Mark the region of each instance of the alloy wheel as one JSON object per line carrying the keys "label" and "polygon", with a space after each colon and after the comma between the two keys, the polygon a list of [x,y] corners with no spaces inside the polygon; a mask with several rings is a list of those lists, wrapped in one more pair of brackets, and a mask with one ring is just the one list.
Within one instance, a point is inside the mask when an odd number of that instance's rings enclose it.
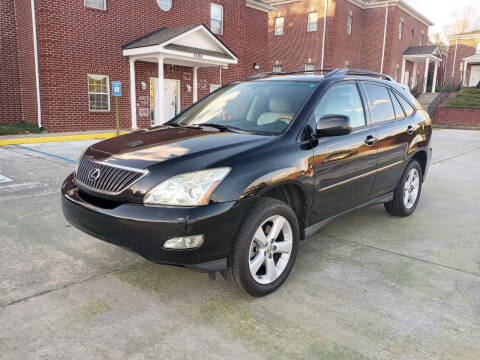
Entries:
{"label": "alloy wheel", "polygon": [[283,272],[287,266],[292,252],[293,244],[293,235],[291,226],[287,219],[279,215],[274,215],[265,220],[257,229],[251,242],[249,255],[249,266],[250,272],[254,280],[261,284],[269,284],[276,280]]}
{"label": "alloy wheel", "polygon": [[403,200],[404,204],[407,209],[411,209],[414,205],[417,199],[419,191],[420,185],[420,176],[416,168],[412,168],[408,173],[407,177],[405,181],[403,193]]}

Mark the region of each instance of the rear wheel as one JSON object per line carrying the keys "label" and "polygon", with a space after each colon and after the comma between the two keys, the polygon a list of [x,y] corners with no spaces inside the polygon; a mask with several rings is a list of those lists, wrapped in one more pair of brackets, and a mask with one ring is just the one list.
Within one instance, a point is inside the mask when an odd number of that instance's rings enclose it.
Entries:
{"label": "rear wheel", "polygon": [[248,214],[241,227],[228,262],[228,267],[223,273],[226,280],[239,290],[254,296],[264,296],[276,290],[287,278],[295,261],[299,240],[299,225],[294,211],[284,202],[269,198],[261,198],[258,203]]}
{"label": "rear wheel", "polygon": [[403,217],[411,215],[415,210],[418,204],[421,192],[423,179],[421,167],[417,160],[412,160],[406,168],[398,185],[394,192],[394,196],[393,200],[384,204],[386,210],[390,215]]}

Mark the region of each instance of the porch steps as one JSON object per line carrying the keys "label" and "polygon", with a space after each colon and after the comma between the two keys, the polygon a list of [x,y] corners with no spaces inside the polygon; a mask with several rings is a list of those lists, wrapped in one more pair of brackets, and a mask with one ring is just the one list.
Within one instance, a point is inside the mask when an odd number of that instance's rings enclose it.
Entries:
{"label": "porch steps", "polygon": [[430,105],[437,97],[440,93],[423,93],[418,96],[418,100],[422,106],[424,110],[428,110]]}

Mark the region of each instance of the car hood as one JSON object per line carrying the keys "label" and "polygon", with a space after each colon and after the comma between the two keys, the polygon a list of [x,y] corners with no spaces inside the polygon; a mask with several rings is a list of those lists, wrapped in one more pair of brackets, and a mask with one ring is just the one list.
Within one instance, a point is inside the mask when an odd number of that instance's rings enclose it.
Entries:
{"label": "car hood", "polygon": [[[163,126],[151,129],[138,131],[96,143],[87,150],[86,155],[95,160],[118,165],[142,169],[150,169],[159,165],[178,164],[195,160],[196,168],[204,168],[236,154],[244,152],[272,141],[273,137],[239,133],[212,131],[191,128]],[[202,161],[198,162],[200,157]]]}

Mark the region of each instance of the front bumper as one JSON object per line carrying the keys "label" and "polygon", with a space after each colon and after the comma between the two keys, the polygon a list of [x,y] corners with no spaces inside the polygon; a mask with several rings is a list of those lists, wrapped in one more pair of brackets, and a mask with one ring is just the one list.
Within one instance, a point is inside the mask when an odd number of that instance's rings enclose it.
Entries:
{"label": "front bumper", "polygon": [[[156,263],[183,266],[202,271],[216,271],[225,269],[232,244],[244,214],[250,205],[250,200],[213,204],[206,206],[185,208],[173,207],[145,206],[141,204],[126,203],[103,206],[93,202],[76,187],[73,173],[62,184],[62,207],[65,218],[75,227],[88,234],[110,243],[132,250],[147,259]],[[204,244],[197,249],[177,250],[168,250],[163,248],[164,241],[177,237],[204,234]]]}

